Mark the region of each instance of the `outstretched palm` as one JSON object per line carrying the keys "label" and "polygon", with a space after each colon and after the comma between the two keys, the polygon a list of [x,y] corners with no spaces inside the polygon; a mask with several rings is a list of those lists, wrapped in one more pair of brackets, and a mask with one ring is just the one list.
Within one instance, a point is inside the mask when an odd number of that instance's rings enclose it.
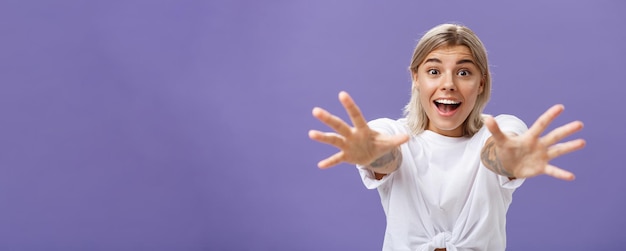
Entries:
{"label": "outstretched palm", "polygon": [[581,149],[585,146],[585,142],[582,138],[561,143],[557,143],[561,140],[582,129],[584,125],[579,121],[574,121],[553,130],[542,137],[540,136],[552,122],[565,108],[561,105],[555,105],[542,114],[526,133],[515,136],[505,135],[500,129],[493,118],[488,115],[485,119],[485,124],[492,134],[493,143],[495,144],[497,157],[503,167],[515,177],[520,178],[531,177],[543,174],[549,175],[564,180],[574,180],[574,174],[570,172],[552,165],[548,161],[573,151]]}
{"label": "outstretched palm", "polygon": [[328,168],[343,162],[354,164],[367,165],[390,151],[400,145],[408,141],[408,135],[386,135],[373,130],[369,127],[360,110],[350,96],[345,92],[339,92],[339,99],[347,112],[354,127],[350,127],[348,124],[338,117],[318,107],[314,108],[312,112],[313,116],[334,130],[336,132],[322,132],[315,130],[309,130],[309,136],[311,139],[337,147],[341,151],[319,162],[318,165],[321,168]]}

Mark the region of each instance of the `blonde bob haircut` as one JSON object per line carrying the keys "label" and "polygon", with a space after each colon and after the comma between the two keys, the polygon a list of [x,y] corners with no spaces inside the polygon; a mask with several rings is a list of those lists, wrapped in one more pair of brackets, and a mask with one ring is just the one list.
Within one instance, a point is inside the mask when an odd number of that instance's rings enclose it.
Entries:
{"label": "blonde bob haircut", "polygon": [[414,51],[409,69],[411,73],[412,85],[411,99],[404,109],[404,114],[411,132],[416,135],[426,130],[429,120],[426,113],[419,100],[419,92],[417,88],[415,74],[429,53],[441,47],[454,46],[462,45],[468,47],[483,77],[483,92],[478,95],[475,105],[468,117],[462,124],[464,136],[472,136],[482,128],[483,124],[481,116],[482,112],[490,98],[491,88],[491,78],[488,63],[486,50],[483,44],[473,31],[467,27],[456,24],[441,24],[426,32],[419,41]]}

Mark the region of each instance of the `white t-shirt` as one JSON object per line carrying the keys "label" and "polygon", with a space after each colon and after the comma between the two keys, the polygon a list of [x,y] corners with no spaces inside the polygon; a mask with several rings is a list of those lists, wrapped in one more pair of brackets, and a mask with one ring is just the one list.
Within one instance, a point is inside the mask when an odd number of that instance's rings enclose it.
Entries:
{"label": "white t-shirt", "polygon": [[[506,250],[506,215],[514,190],[522,184],[525,179],[516,179],[511,181],[506,177],[494,173],[485,167],[480,160],[480,152],[491,133],[484,127],[472,137],[447,137],[428,130],[413,137],[400,147],[403,159],[399,169],[379,180],[375,179],[373,173],[361,166],[357,166],[364,183],[369,190],[377,187],[387,221],[383,250],[432,251],[437,248],[445,248],[449,251],[462,250]],[[411,134],[405,119],[394,120],[386,119],[378,119],[368,123],[372,129],[389,134]],[[511,132],[519,135],[528,130],[523,121],[511,115],[501,115],[496,117],[497,122],[503,132]]]}

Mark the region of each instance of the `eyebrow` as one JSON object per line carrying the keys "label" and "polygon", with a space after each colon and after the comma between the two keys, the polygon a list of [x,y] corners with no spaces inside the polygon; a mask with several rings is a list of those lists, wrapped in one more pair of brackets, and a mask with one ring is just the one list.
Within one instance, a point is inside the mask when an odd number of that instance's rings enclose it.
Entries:
{"label": "eyebrow", "polygon": [[[456,62],[457,65],[467,63],[473,64],[475,65],[474,61],[470,59],[462,59]],[[425,59],[424,64],[427,63],[431,62],[438,63],[442,63],[442,61],[440,59],[436,58],[430,58],[426,60]]]}

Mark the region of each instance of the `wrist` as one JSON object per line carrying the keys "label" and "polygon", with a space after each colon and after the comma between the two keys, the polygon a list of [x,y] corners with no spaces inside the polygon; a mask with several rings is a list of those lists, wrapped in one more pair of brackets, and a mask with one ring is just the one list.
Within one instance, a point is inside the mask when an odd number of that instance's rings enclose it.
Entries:
{"label": "wrist", "polygon": [[389,152],[382,156],[377,159],[365,167],[375,173],[382,174],[388,174],[394,171],[398,168],[402,161],[402,155],[398,146]]}

